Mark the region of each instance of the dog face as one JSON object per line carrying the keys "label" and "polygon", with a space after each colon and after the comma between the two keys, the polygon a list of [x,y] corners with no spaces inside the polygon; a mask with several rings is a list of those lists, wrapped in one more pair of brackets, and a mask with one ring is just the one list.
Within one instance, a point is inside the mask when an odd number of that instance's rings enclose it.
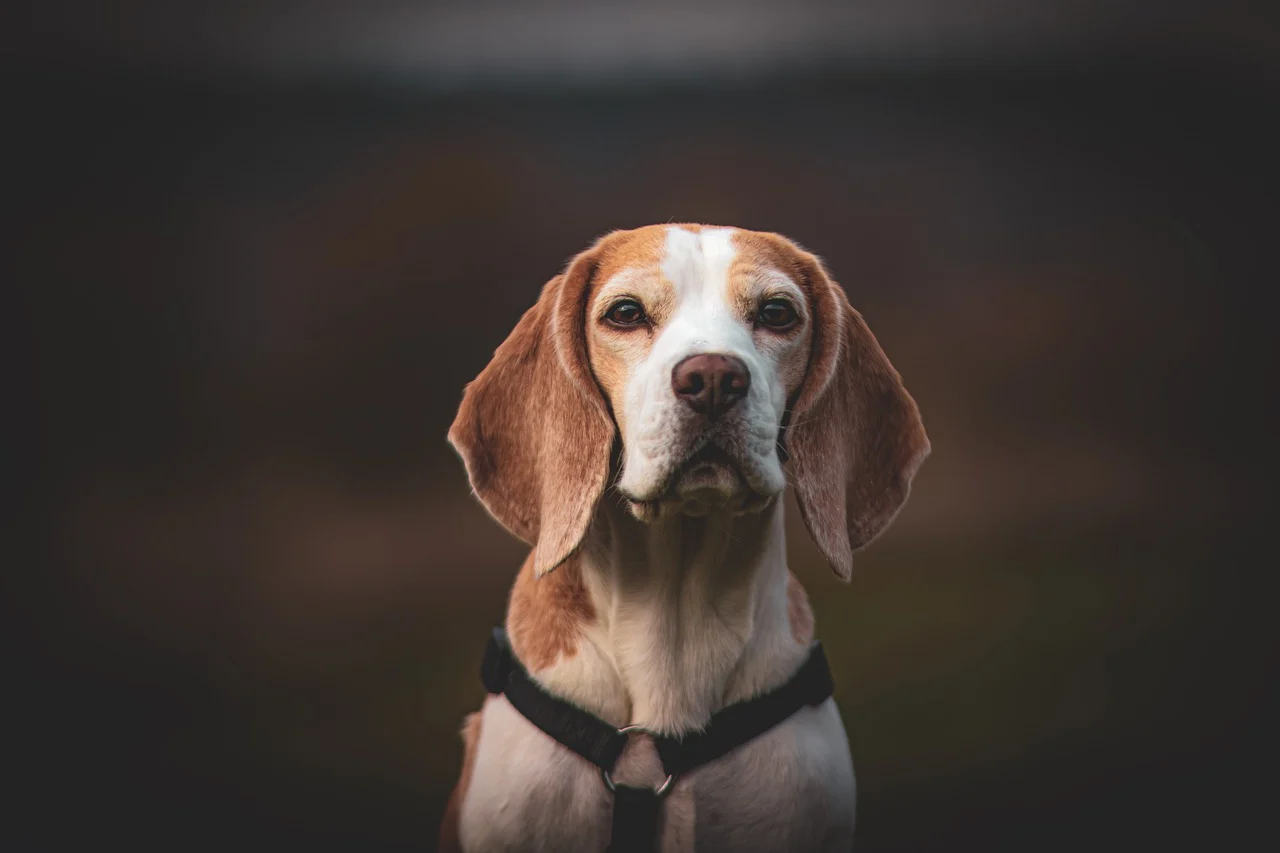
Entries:
{"label": "dog face", "polygon": [[885,528],[907,497],[912,476],[930,448],[916,407],[870,331],[817,259],[779,235],[694,225],[666,225],[612,233],[573,260],[564,274],[552,280],[476,380],[469,385],[449,436],[467,466],[473,489],[496,519],[534,546],[535,571],[548,572],[578,548],[613,472],[617,490],[637,518],[648,523],[670,515],[758,511],[785,489],[784,460],[789,455],[799,505],[808,529],[839,575],[849,577],[853,552]]}
{"label": "dog face", "polygon": [[634,514],[643,520],[679,513],[698,515],[725,508],[738,512],[757,510],[783,491],[786,482],[777,441],[788,401],[800,387],[810,352],[810,311],[805,291],[770,253],[768,244],[723,228],[696,229],[675,226],[625,235],[612,246],[591,290],[586,316],[589,362],[613,413],[621,439],[621,468],[615,485]]}

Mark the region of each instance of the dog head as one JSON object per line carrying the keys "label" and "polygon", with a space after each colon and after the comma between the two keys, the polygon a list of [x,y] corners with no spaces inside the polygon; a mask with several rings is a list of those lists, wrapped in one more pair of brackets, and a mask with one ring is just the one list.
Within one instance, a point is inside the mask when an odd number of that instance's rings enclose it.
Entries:
{"label": "dog head", "polygon": [[672,515],[757,512],[783,493],[789,463],[806,527],[839,576],[849,578],[853,552],[884,530],[908,496],[912,476],[930,447],[916,406],[865,323],[815,257],[779,235],[693,225],[666,225],[611,233],[572,261],[564,274],[551,280],[482,373],[468,387],[448,437],[465,462],[474,491],[497,521],[534,546],[535,571],[548,572],[576,550],[610,481],[634,516],[646,523]]}

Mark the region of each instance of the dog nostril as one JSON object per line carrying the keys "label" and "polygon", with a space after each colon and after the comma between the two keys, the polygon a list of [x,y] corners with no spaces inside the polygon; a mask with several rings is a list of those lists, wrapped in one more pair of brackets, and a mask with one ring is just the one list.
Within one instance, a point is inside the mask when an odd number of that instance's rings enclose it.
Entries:
{"label": "dog nostril", "polygon": [[750,386],[750,377],[745,363],[736,357],[717,354],[701,354],[685,358],[676,365],[672,373],[672,388],[676,395],[692,409],[713,419],[727,411],[746,395]]}

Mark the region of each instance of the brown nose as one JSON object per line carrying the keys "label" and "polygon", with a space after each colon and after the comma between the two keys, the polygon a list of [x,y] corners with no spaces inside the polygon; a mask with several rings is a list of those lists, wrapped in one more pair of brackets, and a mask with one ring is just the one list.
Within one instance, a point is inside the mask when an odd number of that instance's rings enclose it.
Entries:
{"label": "brown nose", "polygon": [[677,397],[696,411],[714,420],[726,412],[745,396],[750,386],[750,376],[744,362],[736,357],[718,354],[700,354],[685,358],[674,367],[672,374],[672,387]]}

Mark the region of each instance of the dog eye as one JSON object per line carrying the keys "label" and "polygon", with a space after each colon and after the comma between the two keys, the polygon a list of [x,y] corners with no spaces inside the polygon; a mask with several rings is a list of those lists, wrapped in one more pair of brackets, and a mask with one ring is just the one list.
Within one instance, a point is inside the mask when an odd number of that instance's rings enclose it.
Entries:
{"label": "dog eye", "polygon": [[643,308],[636,300],[624,299],[611,306],[605,316],[606,320],[617,326],[630,327],[644,322],[647,318]]}
{"label": "dog eye", "polygon": [[793,305],[785,299],[771,299],[764,302],[760,307],[757,317],[757,322],[761,325],[777,330],[787,329],[797,321],[797,313]]}

